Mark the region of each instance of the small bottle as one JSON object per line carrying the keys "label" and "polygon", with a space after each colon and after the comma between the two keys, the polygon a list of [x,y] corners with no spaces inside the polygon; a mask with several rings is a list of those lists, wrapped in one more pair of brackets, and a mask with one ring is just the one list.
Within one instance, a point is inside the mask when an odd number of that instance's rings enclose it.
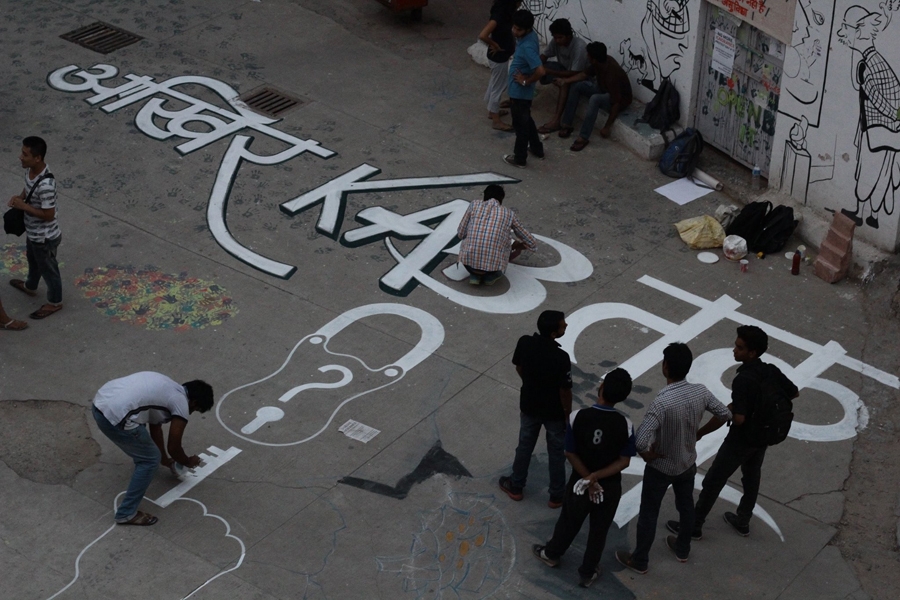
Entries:
{"label": "small bottle", "polygon": [[758,164],[755,164],[752,170],[751,183],[751,188],[754,190],[761,190],[761,170]]}
{"label": "small bottle", "polygon": [[792,275],[799,275],[802,256],[799,250],[796,250],[792,258],[792,262],[791,271]]}

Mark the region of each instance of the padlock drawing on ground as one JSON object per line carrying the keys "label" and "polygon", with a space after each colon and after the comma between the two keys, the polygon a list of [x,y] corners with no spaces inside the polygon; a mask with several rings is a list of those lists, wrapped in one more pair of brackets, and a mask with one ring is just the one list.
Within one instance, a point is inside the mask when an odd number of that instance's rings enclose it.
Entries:
{"label": "padlock drawing on ground", "polygon": [[[342,408],[354,400],[395,384],[442,345],[444,338],[444,328],[434,316],[418,308],[392,303],[377,303],[354,308],[337,317],[314,333],[303,338],[295,345],[279,368],[263,378],[238,387],[226,393],[216,407],[216,416],[224,428],[238,437],[257,444],[271,446],[290,446],[310,441],[332,426]],[[346,328],[365,318],[380,315],[399,316],[416,323],[420,330],[420,340],[404,356],[388,365],[373,367],[354,354],[337,352],[329,348],[329,342]]]}

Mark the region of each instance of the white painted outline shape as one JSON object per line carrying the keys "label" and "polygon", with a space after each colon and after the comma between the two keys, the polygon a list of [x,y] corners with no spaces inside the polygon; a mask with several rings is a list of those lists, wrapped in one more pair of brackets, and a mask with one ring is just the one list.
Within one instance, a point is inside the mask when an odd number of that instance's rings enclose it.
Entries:
{"label": "white painted outline shape", "polygon": [[202,466],[196,467],[176,486],[155,500],[144,498],[164,509],[174,501],[181,498],[187,492],[240,453],[240,449],[232,446],[227,450],[223,450],[215,446],[210,446],[207,453],[200,453],[199,457],[205,462]]}
{"label": "white painted outline shape", "polygon": [[[429,357],[442,345],[445,334],[442,324],[433,315],[415,307],[393,303],[375,303],[354,308],[336,317],[314,333],[304,337],[294,346],[283,363],[276,371],[261,379],[242,385],[227,392],[216,405],[216,417],[222,427],[235,436],[255,444],[273,447],[293,446],[307,442],[317,437],[326,430],[344,405],[360,397],[393,385],[403,378],[407,372]],[[323,349],[329,354],[354,360],[367,370],[374,373],[381,372],[391,380],[380,386],[361,392],[343,400],[334,410],[325,423],[317,432],[299,441],[283,443],[274,443],[258,441],[240,434],[226,425],[220,413],[221,408],[229,396],[235,392],[266,381],[279,374],[289,364],[298,348],[306,341],[315,344],[321,344]],[[331,351],[327,347],[329,341],[348,326],[364,318],[377,315],[393,315],[406,318],[418,324],[421,330],[420,340],[410,351],[397,361],[379,368],[372,368],[356,356]]]}

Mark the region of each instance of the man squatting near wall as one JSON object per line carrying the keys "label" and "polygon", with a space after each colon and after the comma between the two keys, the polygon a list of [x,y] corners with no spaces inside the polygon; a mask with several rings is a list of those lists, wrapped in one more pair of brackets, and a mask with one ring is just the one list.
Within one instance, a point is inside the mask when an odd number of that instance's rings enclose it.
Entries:
{"label": "man squatting near wall", "polygon": [[28,268],[27,280],[11,279],[10,285],[31,297],[35,297],[39,282],[42,277],[47,285],[47,303],[29,315],[32,319],[43,319],[62,309],[62,283],[57,258],[57,250],[62,238],[57,218],[57,196],[55,179],[45,162],[47,144],[41,137],[29,136],[24,139],[19,160],[25,172],[25,187],[19,196],[13,196],[8,203],[9,208],[17,208],[23,211],[26,231],[26,253]]}
{"label": "man squatting near wall", "polygon": [[567,326],[563,312],[548,310],[541,313],[537,321],[538,332],[530,336],[522,336],[518,341],[512,360],[522,381],[520,392],[520,432],[511,476],[502,476],[499,480],[499,487],[514,501],[522,500],[531,458],[542,427],[546,430],[550,485],[548,506],[555,509],[562,506],[565,490],[565,453],[566,420],[571,412],[572,398],[571,362],[568,355],[555,340],[565,334]]}
{"label": "man squatting near wall", "polygon": [[[475,200],[469,206],[458,227],[457,236],[461,241],[458,259],[470,273],[469,285],[492,285],[502,277],[508,265],[508,261],[517,256],[525,248],[534,251],[537,247],[535,239],[521,224],[513,211],[501,205],[506,193],[500,185],[492,184],[485,188],[482,201]],[[512,241],[510,230],[521,240]]]}
{"label": "man squatting near wall", "polygon": [[[620,550],[615,553],[616,559],[631,570],[644,575],[648,570],[649,552],[653,545],[661,503],[669,486],[673,487],[676,507],[679,513],[680,534],[667,536],[666,544],[680,562],[688,561],[691,538],[695,518],[693,497],[694,481],[696,473],[696,440],[719,427],[731,418],[731,413],[703,384],[691,384],[685,381],[692,363],[692,353],[685,343],[671,343],[664,350],[662,368],[667,384],[656,396],[637,431],[636,448],[646,462],[643,478],[640,508],[636,530],[636,545],[633,553]],[[713,416],[707,424],[699,428],[704,411],[712,412]]]}
{"label": "man squatting near wall", "polygon": [[[199,456],[188,456],[181,445],[189,414],[196,412],[205,413],[213,407],[214,400],[212,386],[197,379],[181,385],[162,374],[152,372],[140,372],[105,383],[93,398],[92,414],[102,433],[134,460],[135,468],[125,496],[115,512],[116,524],[147,526],[155,524],[158,520],[155,516],[139,511],[138,507],[160,463],[173,469],[176,462],[189,468],[201,465]],[[162,428],[163,423],[170,423],[167,444],[164,439]]]}
{"label": "man squatting near wall", "polygon": [[[549,85],[559,79],[572,77],[580,73],[588,67],[588,58],[585,41],[576,35],[567,19],[562,18],[553,21],[549,27],[551,38],[540,57],[545,69],[546,75],[539,80],[542,85]],[[558,89],[558,96],[556,108],[553,118],[537,130],[542,134],[548,134],[559,130],[561,117],[566,104],[569,93],[570,84],[559,84]],[[557,60],[550,61],[550,57]]]}
{"label": "man squatting near wall", "polygon": [[611,135],[611,128],[619,115],[624,110],[633,102],[633,96],[629,78],[617,61],[608,58],[606,46],[602,43],[592,42],[587,47],[590,66],[582,72],[571,77],[555,80],[557,86],[572,85],[561,121],[561,127],[558,134],[560,138],[568,138],[574,131],[573,123],[578,104],[582,96],[588,96],[588,103],[579,135],[570,147],[571,151],[580,151],[588,145],[600,108],[608,113],[608,117],[599,134],[605,139]]}
{"label": "man squatting near wall", "polygon": [[[732,402],[729,406],[733,415],[732,425],[702,483],[702,489],[695,507],[695,522],[691,538],[699,541],[702,537],[702,526],[730,476],[740,467],[742,471],[743,494],[736,513],[724,512],[724,520],[743,536],[749,536],[749,524],[758,495],[761,478],[761,469],[767,446],[753,439],[752,435],[755,413],[760,403],[765,384],[777,386],[787,398],[793,399],[799,396],[798,388],[776,366],[762,362],[759,357],[768,349],[768,335],[757,326],[742,326],[737,328],[737,337],[733,352],[735,360],[742,363],[732,384]],[[670,520],[667,524],[668,530],[678,533],[681,525]],[[714,431],[716,427],[697,433],[698,440],[706,433]]]}
{"label": "man squatting near wall", "polygon": [[535,544],[532,549],[535,556],[550,567],[559,567],[561,558],[578,534],[586,517],[590,516],[589,533],[582,563],[579,569],[579,586],[587,588],[599,577],[599,563],[605,546],[607,533],[613,521],[622,494],[621,471],[629,466],[631,458],[636,455],[634,430],[630,419],[613,407],[628,397],[632,388],[632,378],[625,369],[617,368],[607,374],[599,386],[597,402],[592,407],[572,412],[567,424],[565,447],[565,455],[572,466],[572,473],[566,488],[564,503],[551,540],[545,545]]}
{"label": "man squatting near wall", "polygon": [[512,31],[516,39],[516,46],[509,72],[508,90],[512,122],[516,137],[513,154],[504,155],[503,159],[507,164],[521,168],[525,168],[527,161],[528,150],[538,159],[544,158],[544,148],[531,114],[531,108],[534,95],[535,85],[546,73],[541,61],[537,34],[533,31],[534,17],[530,11],[522,9],[514,13]]}

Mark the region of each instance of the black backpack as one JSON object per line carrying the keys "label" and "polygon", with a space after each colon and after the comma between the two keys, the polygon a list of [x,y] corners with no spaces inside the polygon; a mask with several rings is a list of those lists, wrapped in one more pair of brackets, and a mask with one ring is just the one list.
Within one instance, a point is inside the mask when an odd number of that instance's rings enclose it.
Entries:
{"label": "black backpack", "polygon": [[752,240],[748,240],[749,249],[755,252],[762,252],[768,254],[781,251],[798,225],[798,221],[794,219],[793,208],[781,205],[771,210],[766,216],[763,222],[762,228]]}
{"label": "black backpack", "polygon": [[668,78],[663,78],[659,88],[653,98],[646,106],[642,117],[635,122],[640,123],[647,123],[651,128],[658,129],[662,131],[668,129],[680,119],[680,94]]}
{"label": "black backpack", "polygon": [[698,163],[704,144],[703,138],[699,131],[692,128],[688,128],[672,140],[667,146],[658,164],[660,171],[667,176],[679,178],[690,175]]}
{"label": "black backpack", "polygon": [[766,364],[764,376],[758,381],[760,393],[756,407],[747,423],[745,431],[745,439],[751,446],[758,447],[772,446],[781,443],[788,436],[794,416],[792,399],[789,398],[777,380],[774,366]]}
{"label": "black backpack", "polygon": [[748,242],[748,250],[751,243],[759,234],[762,230],[767,215],[772,208],[771,202],[767,201],[756,201],[746,205],[728,226],[725,230],[726,235],[736,235],[741,237]]}
{"label": "black backpack", "polygon": [[[24,217],[25,213],[22,209],[12,208],[5,212],[3,216],[4,232],[11,235],[20,236],[26,231],[25,221]],[[53,174],[48,172],[46,175],[40,177],[35,181],[24,202],[28,204],[33,194],[43,179],[53,179]]]}

